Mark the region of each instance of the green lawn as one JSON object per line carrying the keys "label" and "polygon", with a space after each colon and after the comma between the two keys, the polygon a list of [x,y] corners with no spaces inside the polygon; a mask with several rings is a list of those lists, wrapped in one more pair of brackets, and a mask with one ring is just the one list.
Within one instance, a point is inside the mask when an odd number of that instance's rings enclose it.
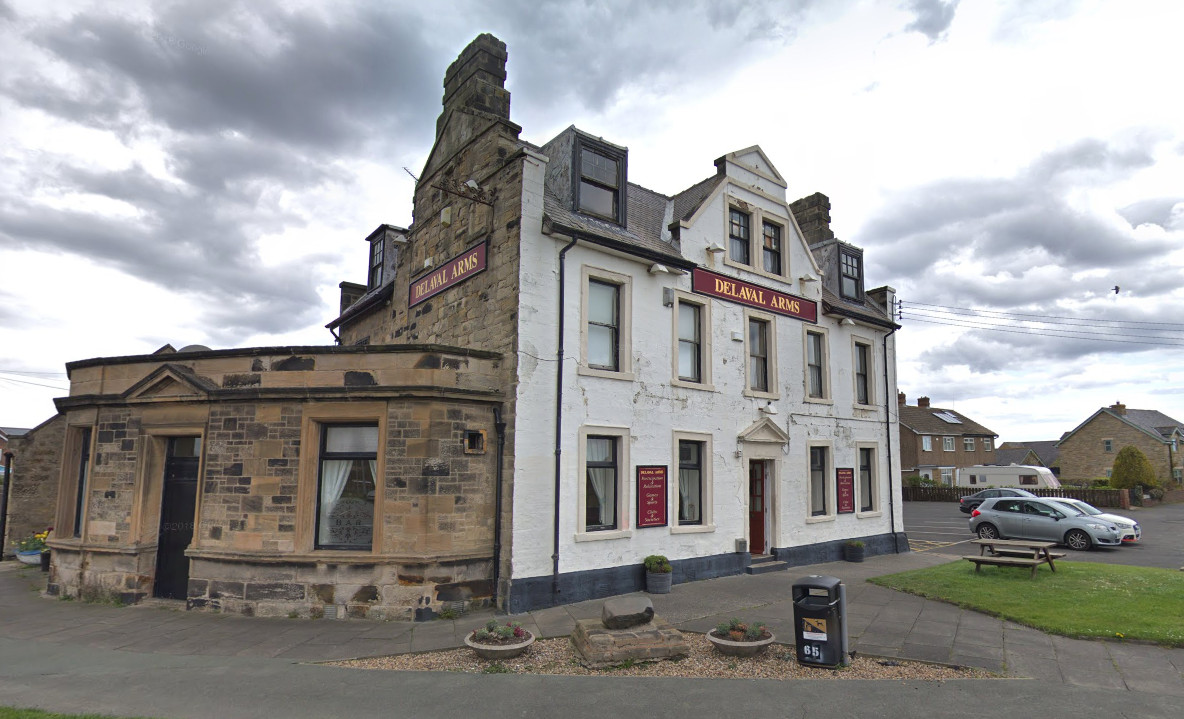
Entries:
{"label": "green lawn", "polygon": [[108,715],[92,714],[64,714],[54,713],[33,709],[22,709],[6,707],[0,707],[0,719],[114,719]]}
{"label": "green lawn", "polygon": [[1072,637],[1115,637],[1156,642],[1168,646],[1184,646],[1184,572],[1160,569],[1078,562],[1056,561],[1056,573],[1042,565],[1033,579],[1028,568],[984,566],[978,574],[970,562],[956,561],[944,565],[870,579],[875,584],[973,609],[1052,633]]}

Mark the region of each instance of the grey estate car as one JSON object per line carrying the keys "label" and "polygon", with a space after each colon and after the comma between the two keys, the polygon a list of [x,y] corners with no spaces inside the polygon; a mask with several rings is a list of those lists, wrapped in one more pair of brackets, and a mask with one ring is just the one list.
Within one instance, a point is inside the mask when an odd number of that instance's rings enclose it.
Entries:
{"label": "grey estate car", "polygon": [[985,539],[1026,539],[1062,543],[1074,550],[1088,550],[1095,546],[1116,546],[1120,544],[1120,531],[1115,524],[1080,512],[1070,506],[1039,498],[1005,497],[986,500],[972,512],[969,522],[970,531]]}

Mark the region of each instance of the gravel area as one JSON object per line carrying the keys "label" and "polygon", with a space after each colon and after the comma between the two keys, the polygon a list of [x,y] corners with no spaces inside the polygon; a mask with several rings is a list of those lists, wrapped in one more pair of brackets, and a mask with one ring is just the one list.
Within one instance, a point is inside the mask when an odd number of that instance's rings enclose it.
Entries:
{"label": "gravel area", "polygon": [[469,648],[351,660],[327,663],[336,666],[377,670],[422,671],[451,671],[469,673],[498,673],[603,676],[623,676],[761,679],[849,679],[936,680],[978,678],[988,678],[995,676],[980,669],[857,656],[849,667],[836,670],[799,665],[792,646],[773,644],[760,656],[752,658],[736,658],[719,655],[702,634],[689,634],[691,654],[685,659],[643,663],[598,670],[584,668],[578,662],[577,655],[568,638],[538,640],[520,657],[499,662],[479,659]]}

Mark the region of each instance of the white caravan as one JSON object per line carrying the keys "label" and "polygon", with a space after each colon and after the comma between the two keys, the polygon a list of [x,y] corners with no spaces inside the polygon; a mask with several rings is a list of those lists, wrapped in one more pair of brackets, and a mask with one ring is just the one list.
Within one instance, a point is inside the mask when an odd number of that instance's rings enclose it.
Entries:
{"label": "white caravan", "polygon": [[1035,466],[1023,465],[993,466],[978,465],[956,469],[956,484],[960,487],[984,487],[1060,488],[1061,484],[1048,468]]}

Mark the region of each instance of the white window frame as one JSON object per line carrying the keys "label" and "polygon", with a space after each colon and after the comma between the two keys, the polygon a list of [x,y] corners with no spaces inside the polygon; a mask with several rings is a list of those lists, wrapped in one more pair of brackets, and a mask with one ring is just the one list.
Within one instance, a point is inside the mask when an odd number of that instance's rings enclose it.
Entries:
{"label": "white window frame", "polygon": [[[630,508],[632,504],[632,498],[630,494],[632,466],[629,457],[630,431],[628,427],[607,425],[582,425],[578,433],[578,471],[576,480],[577,508],[576,532],[574,538],[575,542],[597,541],[628,538],[632,536]],[[587,440],[589,436],[610,436],[616,438],[618,467],[617,480],[617,530],[588,531],[586,524],[587,501],[585,484],[587,475]]]}
{"label": "white window frame", "polygon": [[976,451],[976,444],[973,437],[963,437],[963,450],[967,452],[972,452]]}
{"label": "white window frame", "polygon": [[956,444],[954,436],[943,436],[943,451],[950,452],[956,451]]}
{"label": "white window frame", "polygon": [[[583,265],[581,275],[580,331],[580,363],[577,370],[579,375],[634,381],[632,349],[632,280],[631,276],[592,266]],[[619,318],[618,337],[618,367],[615,371],[589,367],[588,352],[588,330],[589,282],[593,280],[618,285]]]}
{"label": "white window frame", "polygon": [[[807,524],[831,521],[835,521],[837,514],[836,508],[837,480],[835,473],[835,460],[833,442],[827,441],[814,441],[807,443],[805,463],[806,491],[806,501],[805,506],[806,516],[805,520]],[[823,474],[823,483],[824,491],[828,488],[825,499],[825,514],[819,515],[812,515],[813,499],[813,484],[811,474],[810,454],[812,448],[825,448],[827,459]]]}
{"label": "white window frame", "polygon": [[[755,398],[770,399],[780,399],[780,388],[778,372],[777,343],[777,324],[775,315],[745,308],[743,325],[744,341],[744,358],[743,356],[745,382],[743,396]],[[768,328],[767,342],[768,346],[767,367],[768,379],[768,391],[764,391],[752,389],[752,383],[750,375],[750,351],[749,328],[751,320],[763,320]]]}
{"label": "white window frame", "polygon": [[[825,404],[833,404],[830,375],[830,364],[829,333],[828,328],[805,324],[802,331],[803,373],[803,401],[808,403]],[[810,395],[809,358],[809,336],[812,334],[820,335],[821,339],[822,364],[821,369],[822,397],[814,397]]]}
{"label": "white window frame", "polygon": [[954,468],[950,467],[939,468],[939,474],[941,486],[955,486]]}
{"label": "white window frame", "polygon": [[991,451],[994,449],[993,442],[993,438],[989,437],[985,437],[982,441],[984,451]]}
{"label": "white window frame", "polygon": [[[714,460],[713,445],[713,435],[709,433],[676,430],[672,434],[672,462],[673,476],[671,481],[670,502],[667,516],[671,517],[670,534],[710,533],[716,531],[713,512],[714,496],[713,469]],[[701,523],[681,525],[678,518],[678,487],[679,445],[680,441],[695,441],[703,444],[701,475]]]}
{"label": "white window frame", "polygon": [[[856,516],[860,518],[882,517],[882,505],[880,497],[880,461],[881,455],[879,443],[856,443],[856,460],[855,464],[856,478]],[[862,484],[860,476],[860,450],[872,450],[871,477],[871,509],[863,510]]]}
{"label": "white window frame", "polygon": [[[676,289],[673,308],[672,331],[672,366],[671,385],[695,389],[714,391],[712,375],[712,330],[713,326],[711,312],[712,303],[699,296]],[[679,375],[679,349],[680,345],[679,328],[679,312],[681,304],[696,305],[700,312],[700,333],[701,375],[699,382],[681,379]]]}
{"label": "white window frame", "polygon": [[[851,336],[851,352],[852,362],[851,369],[853,398],[853,404],[857,407],[863,409],[875,409],[876,385],[876,369],[875,346],[870,339],[860,336]],[[858,398],[859,392],[857,369],[858,369],[858,346],[864,346],[867,350],[867,403],[860,403]]]}
{"label": "white window frame", "polygon": [[[785,213],[760,207],[753,203],[742,200],[729,193],[724,204],[723,231],[722,235],[728,243],[723,262],[726,265],[747,271],[760,276],[788,283],[792,281],[789,243],[797,238],[788,208],[780,209]],[[730,214],[732,209],[747,214],[749,218],[749,228],[748,247],[749,263],[741,263],[732,258],[731,247]],[[779,226],[781,233],[781,275],[764,271],[763,255],[763,228],[765,223]]]}
{"label": "white window frame", "polygon": [[1103,451],[1106,453],[1113,453],[1113,439],[1109,438],[1105,438],[1102,440],[1103,446]]}
{"label": "white window frame", "polygon": [[928,435],[922,435],[921,437],[922,451],[932,451],[932,436]]}

